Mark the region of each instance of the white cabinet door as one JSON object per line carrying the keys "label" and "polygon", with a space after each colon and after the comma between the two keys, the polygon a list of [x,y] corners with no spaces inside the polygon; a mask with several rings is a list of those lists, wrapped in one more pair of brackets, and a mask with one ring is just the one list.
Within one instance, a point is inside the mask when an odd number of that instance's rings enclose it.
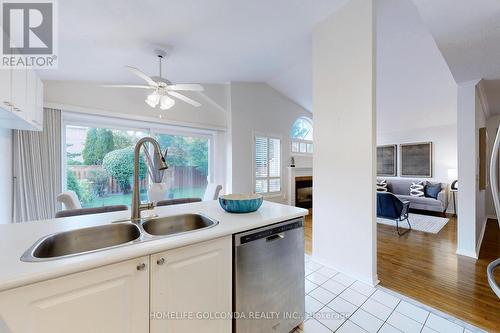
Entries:
{"label": "white cabinet door", "polygon": [[11,111],[12,109],[10,105],[11,97],[11,69],[0,69],[0,108],[5,109],[3,110]]}
{"label": "white cabinet door", "polygon": [[[23,118],[31,124],[35,130],[43,130],[43,84],[36,74],[36,72],[31,69],[27,71],[26,96],[26,106],[22,113]],[[41,95],[42,100],[40,100],[40,91],[41,89]]]}
{"label": "white cabinet door", "polygon": [[131,260],[26,286],[14,289],[0,293],[0,320],[4,321],[10,333],[90,333],[149,333],[149,256]]}
{"label": "white cabinet door", "polygon": [[43,129],[43,116],[44,90],[44,86],[42,81],[37,75],[36,80],[36,91],[35,112],[35,124],[41,128],[39,129]]}
{"label": "white cabinet door", "polygon": [[[151,256],[151,292],[150,296],[151,312],[150,333],[178,332],[231,333],[232,323],[231,319],[219,320],[215,316],[231,314],[232,308],[232,237],[226,237],[157,254]],[[176,317],[176,319],[169,319],[169,317]],[[212,316],[210,318],[202,316]]]}
{"label": "white cabinet door", "polygon": [[12,71],[12,77],[11,79],[12,83],[11,88],[12,86],[11,102],[13,111],[19,113],[23,119],[27,119],[26,115],[22,113],[26,112],[27,94],[27,74],[28,70],[24,68],[13,68]]}
{"label": "white cabinet door", "polygon": [[25,116],[24,117],[27,121],[37,126],[36,123],[36,98],[37,78],[36,73],[32,70],[27,70],[26,81],[26,102],[24,112]]}
{"label": "white cabinet door", "polygon": [[[7,111],[12,111],[11,102],[11,90],[12,92],[11,84],[12,84],[11,80],[12,70],[9,68],[0,69],[0,108],[1,108]],[[0,33],[4,39],[5,37],[5,32],[0,28]]]}

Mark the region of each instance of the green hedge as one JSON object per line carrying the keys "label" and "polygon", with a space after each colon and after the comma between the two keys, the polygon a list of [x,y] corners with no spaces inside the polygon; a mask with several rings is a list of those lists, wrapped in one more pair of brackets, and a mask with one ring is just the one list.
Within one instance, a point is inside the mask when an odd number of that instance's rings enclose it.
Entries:
{"label": "green hedge", "polygon": [[[128,193],[130,190],[131,181],[133,176],[134,162],[134,147],[128,147],[121,149],[112,151],[106,154],[103,160],[103,167],[120,185],[124,193]],[[141,157],[140,159],[139,168],[139,175],[140,179],[144,179],[147,172],[146,165]]]}

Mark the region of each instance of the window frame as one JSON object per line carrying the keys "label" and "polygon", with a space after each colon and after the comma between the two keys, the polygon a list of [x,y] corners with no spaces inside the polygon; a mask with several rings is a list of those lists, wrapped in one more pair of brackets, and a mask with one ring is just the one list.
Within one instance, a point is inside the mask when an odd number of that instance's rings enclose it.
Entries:
{"label": "window frame", "polygon": [[[281,196],[283,192],[283,138],[279,135],[273,135],[257,132],[253,132],[252,153],[252,181],[253,193],[260,194],[266,197],[274,197]],[[266,177],[256,177],[256,137],[262,138],[266,138],[268,143],[267,158],[268,168]],[[269,139],[274,139],[279,140],[280,144],[280,167],[279,169],[280,173],[279,177],[269,177]],[[256,193],[256,186],[257,180],[261,180],[266,179],[268,185],[267,187],[268,191]],[[269,181],[272,179],[279,179],[280,187],[280,191],[269,192]]]}
{"label": "window frame", "polygon": [[62,142],[61,152],[62,158],[62,186],[65,191],[67,188],[67,164],[66,141],[66,130],[67,126],[75,126],[101,128],[105,128],[114,130],[137,131],[145,132],[149,135],[159,134],[184,136],[204,138],[208,139],[208,151],[209,157],[207,179],[208,183],[213,182],[214,176],[215,159],[214,154],[214,145],[216,138],[216,131],[194,128],[190,128],[173,125],[167,125],[138,120],[132,120],[123,118],[108,116],[99,116],[91,114],[77,113],[69,111],[63,111],[62,118],[61,142]]}
{"label": "window frame", "polygon": [[[312,156],[312,155],[314,152],[314,144],[312,140],[295,139],[291,138],[290,145],[290,151],[293,157],[294,156]],[[305,143],[306,145],[306,152],[300,152],[300,145],[301,143]],[[299,151],[293,151],[293,143],[295,143],[299,144]],[[307,145],[310,144],[311,144],[313,148],[313,151],[311,152],[307,152]]]}
{"label": "window frame", "polygon": [[[294,138],[290,135],[290,145],[289,149],[292,156],[311,156],[314,152],[314,144],[313,142],[314,138],[313,136],[313,140],[309,140],[297,138]],[[301,116],[297,118],[296,118],[291,127],[292,128],[298,120],[304,120],[310,123],[312,129],[313,125],[313,120],[310,118],[305,116]],[[306,152],[301,152],[300,150],[300,144],[305,142],[306,146]],[[293,151],[293,144],[296,143],[299,145],[299,150],[297,151]],[[307,144],[311,144],[313,148],[312,152],[307,152]],[[291,128],[290,130],[290,134],[291,134]]]}

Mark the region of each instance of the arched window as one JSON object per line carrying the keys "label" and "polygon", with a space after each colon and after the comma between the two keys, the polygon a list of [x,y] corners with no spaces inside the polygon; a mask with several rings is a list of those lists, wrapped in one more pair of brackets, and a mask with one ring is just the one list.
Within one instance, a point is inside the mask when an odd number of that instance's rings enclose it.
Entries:
{"label": "arched window", "polygon": [[291,138],[291,149],[292,153],[309,154],[313,154],[313,127],[312,120],[306,117],[299,117],[292,126],[290,134]]}
{"label": "arched window", "polygon": [[291,131],[291,138],[294,139],[298,139],[312,141],[313,139],[313,129],[312,120],[308,118],[304,117],[301,117],[296,120],[292,126]]}

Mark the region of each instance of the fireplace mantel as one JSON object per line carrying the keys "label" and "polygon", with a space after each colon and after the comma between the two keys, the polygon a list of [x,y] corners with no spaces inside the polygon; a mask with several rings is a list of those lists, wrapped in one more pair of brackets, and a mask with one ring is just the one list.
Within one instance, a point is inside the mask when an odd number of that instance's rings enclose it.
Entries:
{"label": "fireplace mantel", "polygon": [[288,167],[288,204],[292,206],[295,206],[295,178],[298,177],[308,176],[312,176],[312,168],[310,167]]}

